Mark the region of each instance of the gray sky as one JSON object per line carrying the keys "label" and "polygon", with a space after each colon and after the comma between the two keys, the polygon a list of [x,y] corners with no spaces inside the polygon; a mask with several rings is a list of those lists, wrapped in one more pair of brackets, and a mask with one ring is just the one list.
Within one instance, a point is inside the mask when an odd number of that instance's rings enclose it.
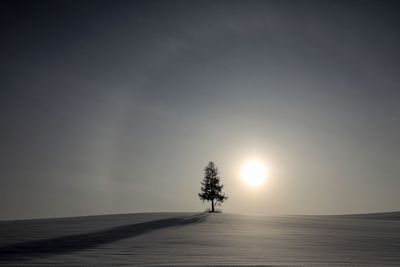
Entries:
{"label": "gray sky", "polygon": [[[218,165],[229,200],[223,205],[224,211],[235,213],[285,214],[290,213],[327,214],[399,210],[400,166],[399,148],[400,124],[399,58],[400,32],[399,5],[394,1],[199,1],[96,1],[1,1],[0,6],[1,42],[0,47],[0,219],[46,217],[148,211],[197,211],[207,208],[197,197],[204,168],[210,159]],[[240,167],[245,161],[253,158],[264,161],[270,171],[269,179],[262,188],[247,188],[239,177]]]}

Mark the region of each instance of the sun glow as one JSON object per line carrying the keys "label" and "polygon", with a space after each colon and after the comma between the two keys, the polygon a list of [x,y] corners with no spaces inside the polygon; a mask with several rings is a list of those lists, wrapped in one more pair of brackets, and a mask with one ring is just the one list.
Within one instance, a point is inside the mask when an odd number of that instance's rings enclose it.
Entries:
{"label": "sun glow", "polygon": [[244,182],[249,185],[253,187],[258,187],[262,185],[265,181],[268,174],[268,172],[266,166],[261,162],[256,160],[252,160],[247,162],[241,167],[241,176]]}

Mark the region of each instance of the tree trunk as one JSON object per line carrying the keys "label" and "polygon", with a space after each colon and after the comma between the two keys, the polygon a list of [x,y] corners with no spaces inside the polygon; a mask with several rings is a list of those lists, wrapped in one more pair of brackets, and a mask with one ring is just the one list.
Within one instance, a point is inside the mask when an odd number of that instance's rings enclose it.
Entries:
{"label": "tree trunk", "polygon": [[212,212],[214,212],[214,200],[211,201],[212,205]]}

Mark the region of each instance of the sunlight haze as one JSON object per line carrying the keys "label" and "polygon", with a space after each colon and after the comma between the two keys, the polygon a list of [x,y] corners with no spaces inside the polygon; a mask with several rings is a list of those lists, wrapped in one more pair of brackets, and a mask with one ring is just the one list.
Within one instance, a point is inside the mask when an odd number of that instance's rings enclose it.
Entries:
{"label": "sunlight haze", "polygon": [[[399,210],[400,171],[399,140],[400,133],[399,46],[398,13],[389,2],[357,1],[246,1],[192,1],[137,1],[96,2],[95,9],[90,2],[50,1],[17,1],[1,4],[0,25],[6,42],[2,42],[0,116],[2,128],[0,132],[0,219],[29,218],[160,211],[204,211],[209,207],[198,198],[204,168],[210,160],[216,163],[228,198],[222,209],[227,213],[278,214],[336,214]],[[245,171],[246,181],[260,186],[252,187],[244,182],[240,171],[249,159],[264,164]]]}

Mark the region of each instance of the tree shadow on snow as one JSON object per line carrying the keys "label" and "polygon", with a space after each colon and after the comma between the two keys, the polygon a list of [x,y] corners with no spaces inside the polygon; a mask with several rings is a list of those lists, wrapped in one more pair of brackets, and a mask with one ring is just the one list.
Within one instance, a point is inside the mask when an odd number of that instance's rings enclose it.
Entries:
{"label": "tree shadow on snow", "polygon": [[119,226],[110,228],[100,231],[45,239],[23,242],[4,246],[0,246],[0,262],[9,262],[24,261],[39,257],[44,257],[56,254],[61,254],[90,248],[120,240],[131,238],[164,228],[179,227],[191,224],[200,223],[204,221],[209,214],[204,213],[198,214],[186,217],[180,217],[155,220],[141,223]]}

